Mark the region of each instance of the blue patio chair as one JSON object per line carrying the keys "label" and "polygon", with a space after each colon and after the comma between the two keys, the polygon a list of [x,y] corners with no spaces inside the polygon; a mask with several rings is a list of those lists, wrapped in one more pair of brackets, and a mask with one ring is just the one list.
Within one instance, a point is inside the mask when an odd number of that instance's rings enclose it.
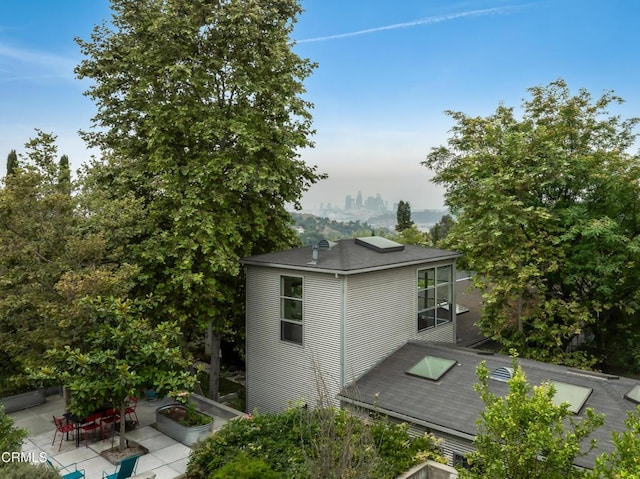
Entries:
{"label": "blue patio chair", "polygon": [[102,479],[123,479],[130,478],[135,472],[136,467],[139,456],[136,455],[123,459],[116,468],[115,472],[110,474],[103,470]]}
{"label": "blue patio chair", "polygon": [[[60,474],[63,479],[81,479],[85,478],[85,473],[84,469],[78,469],[77,463],[73,463],[68,466],[57,469],[49,459],[47,459],[47,463],[51,468],[55,470]],[[74,470],[70,470],[72,466],[74,466]],[[64,472],[64,470],[69,470],[68,472]]]}

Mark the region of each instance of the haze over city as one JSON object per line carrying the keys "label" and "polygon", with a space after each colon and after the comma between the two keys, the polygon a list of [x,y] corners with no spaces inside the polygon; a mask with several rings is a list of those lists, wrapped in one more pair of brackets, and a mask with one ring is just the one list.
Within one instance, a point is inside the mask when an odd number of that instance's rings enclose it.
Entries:
{"label": "haze over city", "polygon": [[[640,109],[640,61],[637,56],[640,4],[632,1],[565,0],[529,1],[481,0],[470,2],[407,0],[398,3],[378,0],[303,0],[304,11],[294,29],[295,51],[320,65],[306,83],[308,99],[314,103],[315,148],[301,152],[303,158],[330,177],[316,185],[303,197],[303,208],[311,210],[327,203],[343,205],[346,194],[381,195],[390,205],[402,199],[410,202],[414,210],[443,208],[442,190],[429,182],[430,172],[420,164],[430,149],[444,143],[452,124],[443,110],[462,111],[471,115],[489,115],[500,103],[517,108],[529,87],[564,78],[574,91],[584,87],[595,96],[612,89],[627,102],[618,109],[622,116],[635,116]],[[0,124],[0,174],[4,174],[4,158],[11,149],[21,150],[36,128],[58,135],[60,154],[68,153],[75,169],[91,157],[76,131],[89,128],[95,105],[82,95],[88,84],[74,78],[73,69],[82,58],[73,37],[88,38],[93,26],[110,16],[108,0],[50,2],[46,0],[1,3],[0,8],[0,104],[3,114]]]}

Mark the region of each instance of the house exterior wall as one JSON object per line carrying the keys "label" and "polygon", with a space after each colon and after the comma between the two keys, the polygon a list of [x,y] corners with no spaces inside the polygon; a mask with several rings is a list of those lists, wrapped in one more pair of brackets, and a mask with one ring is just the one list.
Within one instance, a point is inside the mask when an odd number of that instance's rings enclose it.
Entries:
{"label": "house exterior wall", "polygon": [[417,293],[417,271],[424,268],[452,263],[428,263],[418,266],[410,266],[354,275],[347,277],[346,300],[346,356],[345,375],[347,383],[353,381],[406,342],[413,339],[446,342],[455,342],[454,321],[436,327],[419,333],[417,323],[418,300]]}
{"label": "house exterior wall", "polygon": [[[246,340],[246,361],[247,411],[257,409],[262,412],[278,412],[299,400],[312,405],[318,399],[315,371],[320,371],[332,399],[339,389],[341,356],[342,278],[327,274],[254,266],[248,265],[247,269]],[[280,341],[280,279],[282,275],[303,277],[303,345]]]}

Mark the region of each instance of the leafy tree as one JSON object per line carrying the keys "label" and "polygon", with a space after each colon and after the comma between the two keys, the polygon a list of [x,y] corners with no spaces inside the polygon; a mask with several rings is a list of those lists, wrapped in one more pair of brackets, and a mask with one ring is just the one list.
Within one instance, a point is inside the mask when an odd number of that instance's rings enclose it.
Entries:
{"label": "leafy tree", "polygon": [[71,194],[71,175],[69,163],[69,159],[67,155],[62,155],[59,162],[58,169],[59,167],[58,178],[58,184],[61,191],[66,194]]}
{"label": "leafy tree", "polygon": [[[141,315],[143,306],[114,298],[87,300],[89,306],[94,312],[94,327],[83,348],[67,346],[47,351],[47,359],[50,364],[40,370],[39,377],[58,379],[69,391],[72,398],[68,408],[80,417],[84,417],[102,404],[113,404],[119,408],[121,418],[125,417],[127,397],[137,396],[144,387],[153,387],[160,393],[177,399],[184,398],[195,387],[195,375],[189,371],[191,364],[190,358],[184,356],[181,350],[181,336],[179,326],[166,322],[153,325]],[[120,420],[120,450],[125,449],[125,420]]]}
{"label": "leafy tree", "polygon": [[18,166],[18,159],[17,154],[15,150],[11,150],[7,157],[6,170],[6,175],[8,176],[14,173],[16,169]]}
{"label": "leafy tree", "polygon": [[395,229],[399,232],[411,227],[414,223],[411,219],[411,212],[410,203],[400,200],[397,207],[397,211],[396,215],[397,221]]}
{"label": "leafy tree", "polygon": [[[29,431],[14,426],[14,422],[13,418],[7,415],[4,410],[4,405],[0,403],[0,452],[17,452],[21,450],[23,441],[27,436]],[[0,461],[0,469],[7,464]]]}
{"label": "leafy tree", "polygon": [[640,407],[634,412],[628,411],[628,416],[625,422],[626,430],[620,433],[616,432],[612,432],[612,439],[615,449],[611,454],[604,453],[596,459],[596,466],[591,477],[595,479],[631,479],[640,477]]}
{"label": "leafy tree", "polygon": [[[293,53],[290,33],[301,8],[296,0],[233,0],[215,3],[208,0],[168,0],[153,2],[112,1],[113,19],[95,28],[89,41],[77,40],[85,57],[76,70],[79,77],[93,80],[86,94],[97,103],[94,131],[83,134],[89,145],[100,148],[105,156],[85,171],[84,188],[103,223],[112,226],[109,235],[117,240],[111,247],[122,245],[127,261],[140,267],[135,293],[139,296],[154,292],[155,318],[176,320],[192,335],[210,325],[213,339],[210,395],[217,397],[219,372],[219,348],[222,335],[239,329],[243,317],[240,257],[298,244],[285,204],[297,204],[304,190],[323,177],[299,158],[300,149],[311,146],[311,104],[302,98],[304,81],[315,65]],[[133,209],[117,212],[123,204]]]}
{"label": "leafy tree", "polygon": [[396,239],[399,242],[404,244],[423,245],[427,245],[427,239],[425,234],[419,230],[415,224],[410,225],[412,226],[400,231]]}
{"label": "leafy tree", "polygon": [[596,445],[593,439],[585,450],[581,450],[582,444],[595,429],[603,424],[605,418],[587,407],[581,420],[576,420],[568,409],[568,402],[556,407],[553,402],[554,390],[552,383],[544,383],[539,386],[531,386],[527,381],[525,374],[514,356],[513,363],[514,374],[508,383],[510,392],[504,397],[497,396],[489,390],[489,372],[484,361],[476,368],[479,381],[474,387],[487,407],[478,421],[478,432],[474,441],[475,451],[467,456],[472,469],[462,474],[461,478],[504,479],[566,479],[583,477],[583,473],[573,465],[576,458],[588,454]]}
{"label": "leafy tree", "polygon": [[501,106],[488,117],[472,117],[460,112],[447,112],[456,122],[447,146],[433,149],[423,164],[436,171],[434,181],[446,187],[446,203],[457,220],[443,244],[464,254],[463,267],[478,272],[474,282],[484,290],[484,311],[480,324],[486,335],[494,337],[506,347],[515,346],[525,355],[548,361],[589,364],[581,353],[567,353],[570,341],[584,331],[594,338],[594,345],[601,359],[608,349],[607,343],[625,336],[623,331],[637,325],[640,285],[640,237],[640,171],[638,157],[627,153],[637,136],[633,131],[639,119],[623,120],[607,111],[609,107],[623,101],[608,91],[595,100],[585,89],[573,96],[563,80],[529,89],[531,98],[522,104],[522,118],[516,118],[513,108]]}
{"label": "leafy tree", "polygon": [[429,230],[428,235],[430,239],[432,245],[436,246],[440,241],[445,239],[452,225],[454,224],[454,220],[452,216],[448,214],[442,216],[440,220]]}
{"label": "leafy tree", "polygon": [[16,375],[21,380],[26,366],[37,363],[47,348],[64,344],[76,344],[82,341],[89,325],[80,298],[88,294],[121,294],[126,291],[131,268],[113,263],[104,253],[104,238],[84,228],[87,215],[79,213],[76,197],[59,188],[60,171],[54,135],[37,130],[37,136],[26,144],[26,152],[19,167],[0,184],[0,342],[3,346],[0,356],[0,376],[3,380]]}

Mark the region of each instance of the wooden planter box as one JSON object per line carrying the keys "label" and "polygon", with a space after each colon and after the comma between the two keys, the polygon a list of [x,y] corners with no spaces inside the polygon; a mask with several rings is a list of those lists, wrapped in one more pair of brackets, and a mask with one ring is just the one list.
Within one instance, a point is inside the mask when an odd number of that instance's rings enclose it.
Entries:
{"label": "wooden planter box", "polygon": [[199,440],[206,438],[212,432],[212,428],[214,421],[213,417],[208,424],[196,426],[185,426],[164,415],[160,412],[173,408],[180,408],[187,409],[179,404],[169,404],[171,405],[162,406],[156,409],[156,425],[158,430],[164,434],[180,442],[185,445],[190,446]]}
{"label": "wooden planter box", "polygon": [[39,390],[30,391],[0,398],[0,403],[4,404],[4,409],[6,413],[10,413],[16,411],[33,407],[46,403],[45,389],[37,389]]}

